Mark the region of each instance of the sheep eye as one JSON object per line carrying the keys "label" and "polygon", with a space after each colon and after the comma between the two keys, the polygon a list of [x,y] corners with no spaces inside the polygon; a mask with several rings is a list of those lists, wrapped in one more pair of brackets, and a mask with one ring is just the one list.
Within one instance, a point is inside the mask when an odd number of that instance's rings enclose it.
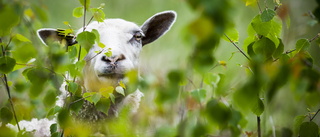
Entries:
{"label": "sheep eye", "polygon": [[133,37],[134,37],[136,41],[141,41],[142,37],[143,39],[143,34],[140,32],[136,32]]}

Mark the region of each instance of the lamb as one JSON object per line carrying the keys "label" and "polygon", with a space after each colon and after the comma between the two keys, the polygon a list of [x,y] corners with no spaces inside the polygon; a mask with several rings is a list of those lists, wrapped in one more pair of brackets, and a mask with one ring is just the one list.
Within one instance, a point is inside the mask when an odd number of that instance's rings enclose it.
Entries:
{"label": "lamb", "polygon": [[[100,35],[100,42],[107,46],[102,48],[95,43],[89,51],[85,58],[86,64],[83,71],[83,92],[98,92],[101,88],[105,88],[109,86],[116,86],[120,81],[124,79],[125,73],[131,70],[138,68],[139,58],[139,54],[143,47],[144,46],[156,40],[168,31],[174,23],[177,15],[174,11],[164,11],[154,15],[144,22],[144,24],[140,27],[134,23],[126,21],[122,19],[107,19],[102,22],[93,22],[86,26],[85,31],[91,31],[94,29],[98,31]],[[109,110],[109,115],[117,116],[117,113],[125,106],[129,106],[130,110],[132,113],[136,112],[139,106],[140,100],[143,95],[144,94],[137,89],[136,91],[126,96],[115,103]],[[58,34],[57,29],[41,29],[37,31],[39,37],[43,43],[47,44],[48,40],[52,38],[59,41],[63,40]],[[37,130],[36,135],[42,134],[44,137],[50,133],[50,129],[47,128],[49,126],[43,126],[47,129],[25,129],[28,131]],[[63,99],[66,95],[66,91],[62,88],[62,96],[58,97],[57,105],[62,105]],[[107,117],[103,113],[97,113],[94,120],[98,120]],[[71,45],[77,43],[74,37],[66,40],[66,44]],[[112,56],[108,57],[104,53],[111,49]],[[20,122],[22,129],[30,123],[24,125]],[[80,28],[76,36],[84,30]],[[95,51],[103,51],[99,54],[95,53]],[[91,107],[89,102],[84,104]],[[52,120],[46,123],[52,124]],[[83,113],[90,113],[86,111],[80,112]],[[93,115],[89,114],[86,116]]]}

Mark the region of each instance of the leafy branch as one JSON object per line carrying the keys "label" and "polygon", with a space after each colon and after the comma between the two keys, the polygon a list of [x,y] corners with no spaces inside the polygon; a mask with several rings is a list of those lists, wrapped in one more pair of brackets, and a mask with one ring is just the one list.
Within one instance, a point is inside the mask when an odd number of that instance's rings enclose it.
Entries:
{"label": "leafy branch", "polygon": [[[14,107],[14,106],[11,95],[10,88],[8,82],[7,75],[5,74],[3,74],[3,76],[2,80],[5,85],[6,90],[8,95],[10,104],[14,117],[15,120],[19,131],[20,131],[20,127],[16,114]],[[3,45],[1,45],[3,57],[6,57],[6,48],[8,47],[10,43],[12,38],[10,38],[9,42],[5,48]],[[0,37],[0,43],[2,43],[2,39]]]}
{"label": "leafy branch", "polygon": [[227,39],[240,51],[242,55],[246,57],[250,62],[251,60],[238,46],[227,36],[229,35],[224,34]]}

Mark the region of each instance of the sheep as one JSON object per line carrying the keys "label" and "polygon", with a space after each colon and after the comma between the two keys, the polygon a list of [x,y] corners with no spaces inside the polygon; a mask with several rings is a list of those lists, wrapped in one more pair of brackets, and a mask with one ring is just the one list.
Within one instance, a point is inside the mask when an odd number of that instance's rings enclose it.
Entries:
{"label": "sheep", "polygon": [[[94,21],[85,27],[85,31],[91,31],[94,29],[98,31],[100,35],[100,42],[107,46],[102,48],[95,43],[91,48],[85,58],[86,64],[83,70],[83,76],[82,80],[83,92],[99,92],[100,88],[105,88],[109,86],[118,86],[119,81],[123,80],[126,72],[134,69],[138,69],[139,57],[140,52],[144,46],[156,40],[168,31],[175,22],[177,14],[173,11],[164,11],[154,15],[145,21],[140,27],[134,23],[121,19],[107,19],[102,22],[98,22]],[[117,113],[125,106],[129,106],[131,112],[133,113],[137,111],[143,93],[138,89],[134,92],[127,95],[122,99],[111,106],[109,110],[109,115],[117,116]],[[28,123],[27,121],[20,122],[20,126],[27,131],[35,131],[35,135],[40,136],[47,136],[50,131],[49,126],[43,126],[44,123],[50,124],[55,123],[56,119],[50,120],[32,120]],[[47,28],[38,30],[38,36],[44,44],[48,45],[49,39],[53,39],[59,41],[63,41],[63,38],[59,37],[56,29],[50,29]],[[67,95],[67,91],[63,88],[60,88],[62,93],[58,98],[56,105],[63,106],[63,100]],[[107,117],[101,112],[97,112],[94,117],[88,120],[99,120]],[[65,43],[70,46],[78,42],[73,37],[66,39]],[[31,124],[36,124],[41,121],[43,128],[39,128],[35,127],[32,129],[25,127]],[[87,116],[92,115],[92,113],[87,115],[84,113],[91,113],[82,109],[80,112],[84,119]],[[108,57],[103,53],[111,50],[112,56]],[[83,107],[92,107],[92,104],[85,102]],[[80,28],[75,37],[84,30],[84,28]],[[95,53],[95,51],[103,51],[99,54]],[[64,87],[64,85],[60,86]]]}

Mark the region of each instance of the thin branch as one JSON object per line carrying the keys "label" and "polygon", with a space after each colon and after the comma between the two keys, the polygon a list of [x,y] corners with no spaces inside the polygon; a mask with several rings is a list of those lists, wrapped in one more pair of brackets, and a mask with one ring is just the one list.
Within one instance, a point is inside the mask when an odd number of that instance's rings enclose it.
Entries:
{"label": "thin branch", "polygon": [[10,105],[13,112],[14,118],[16,122],[19,132],[20,130],[20,128],[18,120],[15,112],[14,105],[13,104],[11,95],[10,90],[8,83],[7,77],[6,74],[3,74],[4,79],[3,80],[4,83],[8,94]]}
{"label": "thin branch", "polygon": [[315,112],[315,116],[314,114],[313,117],[309,120],[311,121],[315,118],[320,111],[320,109],[318,109],[316,113]]}
{"label": "thin branch", "polygon": [[88,26],[91,22],[93,20],[94,16],[92,16],[88,22],[86,26]]}
{"label": "thin branch", "polygon": [[262,11],[262,10],[260,6],[259,0],[256,0],[260,13],[261,15]]}
{"label": "thin branch", "polygon": [[260,116],[257,116],[257,124],[258,130],[257,128],[258,136],[259,137],[261,137],[261,121]]}
{"label": "thin branch", "polygon": [[86,10],[87,5],[86,4],[86,0],[84,0],[84,12],[83,25],[83,31],[85,31],[86,27],[85,29],[86,21],[86,14],[87,8]]}
{"label": "thin branch", "polygon": [[91,97],[93,95],[89,95],[89,96],[84,97],[76,100],[68,104],[68,109],[69,109],[71,105],[85,99]]}
{"label": "thin branch", "polygon": [[238,47],[226,34],[224,34],[227,38],[239,51],[250,61],[252,60]]}
{"label": "thin branch", "polygon": [[[20,132],[20,128],[17,118],[14,107],[12,100],[12,99],[9,86],[8,84],[8,80],[6,74],[3,74],[3,76],[2,80],[5,85],[5,89],[6,88],[9,99],[10,105],[13,112],[14,118],[17,124],[18,129]],[[1,46],[3,55],[4,58],[6,56],[5,51],[5,50],[8,46],[10,43],[12,38],[10,38],[10,40],[6,47],[5,48],[2,44]],[[0,43],[2,43],[2,39],[0,37]]]}
{"label": "thin branch", "polygon": [[310,43],[315,40],[319,38],[320,37],[320,33],[319,33],[311,39],[309,41]]}

